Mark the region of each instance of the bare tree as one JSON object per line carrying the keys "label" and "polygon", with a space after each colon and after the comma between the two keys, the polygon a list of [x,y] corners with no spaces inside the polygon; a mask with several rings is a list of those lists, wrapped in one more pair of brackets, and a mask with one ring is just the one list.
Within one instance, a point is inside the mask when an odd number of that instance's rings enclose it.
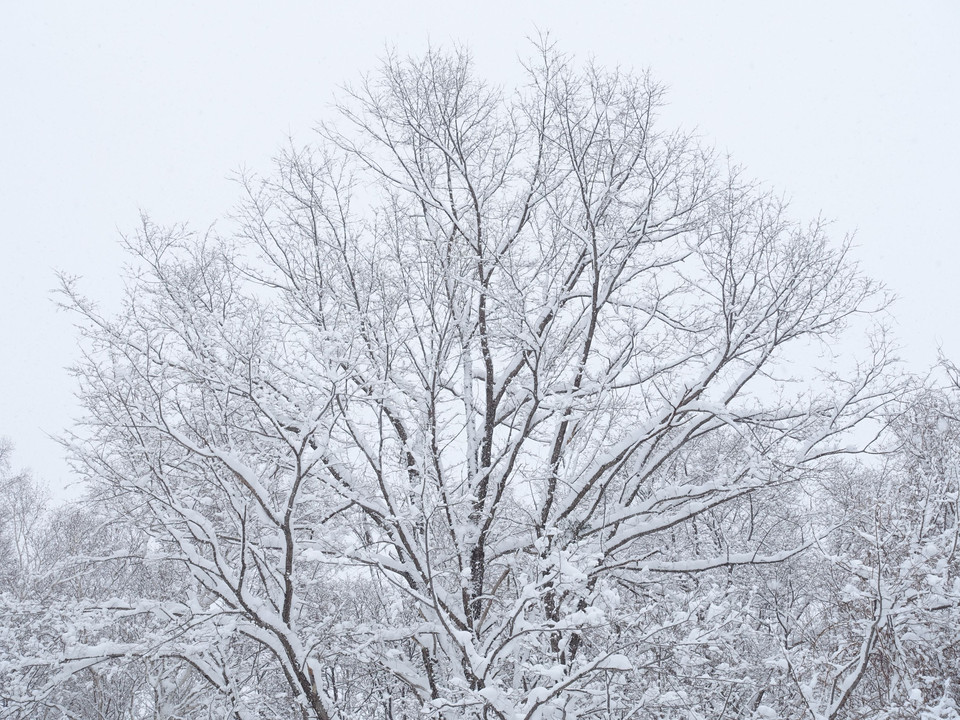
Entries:
{"label": "bare tree", "polygon": [[24,583],[36,566],[41,549],[39,539],[41,534],[38,527],[42,521],[47,502],[46,493],[27,471],[14,472],[12,468],[13,446],[7,439],[0,438],[0,514],[0,582],[6,589],[22,592]]}
{"label": "bare tree", "polygon": [[801,359],[885,301],[818,225],[790,221],[781,202],[720,165],[694,141],[655,124],[663,91],[648,78],[575,67],[546,48],[527,68],[527,86],[508,95],[474,78],[467,54],[431,53],[419,60],[387,59],[381,71],[348,91],[338,124],[323,127],[321,148],[286,152],[273,178],[245,180],[248,196],[230,240],[149,224],[127,242],[135,261],[123,314],[105,318],[67,282],[68,304],[81,314],[88,355],[77,371],[88,416],[72,445],[76,462],[104,503],[145,534],[151,561],[183,569],[172,596],[157,600],[170,619],[168,632],[123,653],[185,662],[223,695],[236,717],[370,717],[623,718],[693,706],[713,718],[757,693],[746,672],[713,668],[700,697],[666,689],[671,672],[716,650],[738,613],[722,584],[697,580],[792,557],[814,539],[803,522],[780,508],[793,485],[831,457],[861,449],[847,433],[890,400],[882,345],[854,368],[815,379]]}
{"label": "bare tree", "polygon": [[842,461],[824,467],[812,488],[820,521],[836,528],[809,552],[763,573],[762,591],[753,613],[759,630],[765,627],[778,646],[779,662],[773,662],[765,700],[775,716],[831,720],[850,717],[957,718],[958,698],[955,679],[960,671],[956,630],[960,608],[960,563],[958,552],[956,449],[958,433],[955,388],[917,383],[888,413],[882,454],[872,463]]}

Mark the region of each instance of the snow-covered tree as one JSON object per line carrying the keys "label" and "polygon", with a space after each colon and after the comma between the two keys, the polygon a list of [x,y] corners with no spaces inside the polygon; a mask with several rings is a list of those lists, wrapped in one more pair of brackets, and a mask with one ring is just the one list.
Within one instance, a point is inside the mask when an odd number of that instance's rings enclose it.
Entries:
{"label": "snow-covered tree", "polygon": [[771,658],[772,677],[778,681],[776,716],[820,718],[960,718],[957,679],[960,675],[960,559],[958,555],[958,402],[954,390],[918,385],[890,412],[883,453],[869,463],[841,462],[826,470],[811,489],[819,522],[835,528],[806,553],[776,568],[764,569],[756,617],[779,647],[779,657]]}
{"label": "snow-covered tree", "polygon": [[229,234],[205,237],[148,222],[127,243],[132,259],[124,310],[116,318],[103,315],[67,281],[67,302],[80,316],[87,356],[76,370],[87,415],[71,442],[75,462],[110,521],[135,530],[127,553],[143,581],[98,601],[96,612],[115,621],[109,638],[72,643],[63,678],[100,659],[111,667],[143,666],[165,697],[187,699],[161,717],[398,718],[747,717],[770,710],[764,694],[779,646],[753,614],[764,599],[749,569],[786,561],[823,539],[802,510],[802,484],[871,441],[870,432],[849,433],[891,400],[882,344],[849,369],[818,374],[802,360],[885,302],[820,225],[791,221],[782,203],[720,164],[693,140],[656,124],[663,91],[648,78],[576,67],[548,48],[528,65],[526,85],[511,95],[477,80],[465,54],[386,60],[382,70],[348,91],[338,123],[324,126],[320,147],[286,152],[272,177],[246,179],[247,198]]}
{"label": "snow-covered tree", "polygon": [[0,538],[0,587],[10,591],[22,591],[22,585],[37,567],[39,555],[42,551],[39,528],[43,518],[47,500],[45,492],[27,471],[13,471],[13,445],[8,441],[0,437]]}

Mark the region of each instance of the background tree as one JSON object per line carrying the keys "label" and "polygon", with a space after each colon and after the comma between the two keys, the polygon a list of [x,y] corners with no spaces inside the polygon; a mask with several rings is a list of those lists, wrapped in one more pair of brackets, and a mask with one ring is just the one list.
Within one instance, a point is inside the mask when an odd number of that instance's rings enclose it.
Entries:
{"label": "background tree", "polygon": [[42,522],[47,501],[45,492],[31,477],[27,471],[14,472],[12,463],[13,447],[6,439],[0,438],[0,497],[4,498],[0,506],[0,585],[12,591],[22,591],[22,585],[37,566],[38,558],[42,551],[40,526]]}
{"label": "background tree", "polygon": [[775,568],[765,569],[760,602],[755,603],[757,619],[779,646],[780,660],[773,663],[771,676],[782,684],[774,706],[777,717],[843,718],[848,717],[957,718],[958,635],[956,631],[960,606],[957,548],[956,383],[916,383],[888,415],[884,452],[872,462],[838,462],[808,488],[820,524],[835,528],[809,551]]}

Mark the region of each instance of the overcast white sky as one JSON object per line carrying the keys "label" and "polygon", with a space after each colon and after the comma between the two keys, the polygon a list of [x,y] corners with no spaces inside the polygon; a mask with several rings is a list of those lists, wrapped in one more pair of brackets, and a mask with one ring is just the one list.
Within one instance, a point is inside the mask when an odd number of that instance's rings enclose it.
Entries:
{"label": "overcast white sky", "polygon": [[79,412],[73,398],[74,381],[65,370],[77,354],[69,317],[56,311],[51,297],[56,269],[83,276],[82,288],[109,306],[120,296],[118,234],[135,229],[141,208],[162,224],[184,221],[201,230],[223,216],[240,196],[230,174],[242,167],[265,171],[288,136],[306,143],[317,121],[328,116],[336,86],[374,68],[386,44],[415,55],[427,46],[462,42],[472,49],[480,72],[509,87],[529,46],[525,38],[547,29],[565,51],[627,69],[648,67],[670,89],[666,122],[694,129],[758,178],[792,197],[795,215],[832,217],[837,238],[855,231],[861,264],[901,297],[895,309],[904,356],[919,370],[935,361],[937,346],[960,361],[960,248],[960,130],[960,3],[953,0],[842,2],[521,2],[323,2],[38,2],[6,6],[0,37],[0,434],[15,441],[17,463],[33,468],[57,493],[70,479],[59,448],[46,435],[60,433]]}

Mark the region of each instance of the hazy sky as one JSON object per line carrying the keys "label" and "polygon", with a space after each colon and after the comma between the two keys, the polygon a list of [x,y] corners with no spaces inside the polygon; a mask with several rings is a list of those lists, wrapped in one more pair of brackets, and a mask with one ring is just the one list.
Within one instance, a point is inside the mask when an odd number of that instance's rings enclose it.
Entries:
{"label": "hazy sky", "polygon": [[413,55],[432,45],[466,44],[472,49],[479,72],[508,87],[516,78],[531,35],[548,30],[563,50],[611,66],[651,70],[670,90],[665,122],[696,130],[755,176],[792,198],[797,217],[832,217],[837,239],[855,231],[858,257],[867,272],[885,283],[901,298],[895,309],[904,356],[918,370],[934,362],[938,345],[960,361],[960,248],[960,129],[960,2],[918,2],[667,2],[346,2],[38,2],[6,6],[0,36],[0,433],[15,441],[17,463],[33,468],[57,493],[70,478],[59,448],[46,435],[60,433],[78,413],[67,367],[77,355],[70,317],[56,311],[52,296],[57,269],[83,277],[81,287],[109,308],[120,296],[118,235],[135,229],[141,209],[162,225],[184,221],[201,231],[229,211],[240,195],[230,176],[241,167],[268,172],[271,158],[289,137],[307,143],[318,120],[327,117],[336,86],[374,68],[387,45]]}

